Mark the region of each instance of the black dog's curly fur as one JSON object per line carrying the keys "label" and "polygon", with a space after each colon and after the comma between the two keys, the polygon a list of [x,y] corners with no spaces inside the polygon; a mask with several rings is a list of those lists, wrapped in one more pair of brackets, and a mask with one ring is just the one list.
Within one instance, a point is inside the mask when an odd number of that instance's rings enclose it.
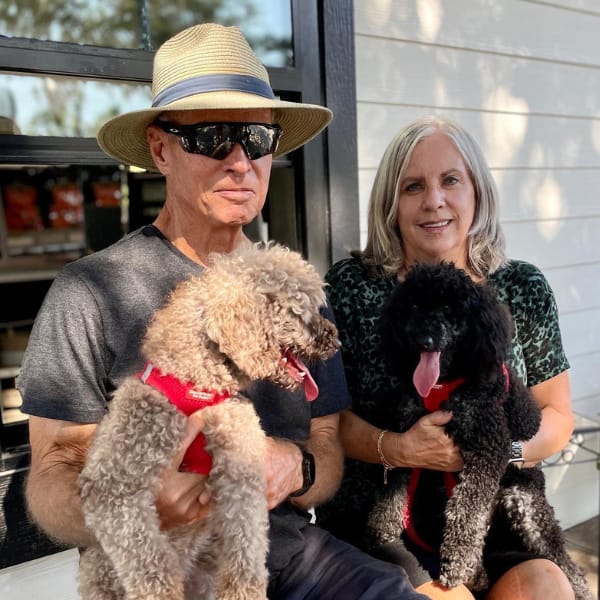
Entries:
{"label": "black dog's curly fur", "polygon": [[[413,377],[422,352],[440,352],[439,382],[466,379],[441,406],[454,416],[444,429],[459,447],[464,458],[464,469],[458,476],[450,498],[446,494],[443,473],[423,470],[412,503],[410,517],[422,540],[440,550],[441,569],[440,582],[449,587],[466,584],[476,591],[487,588],[488,579],[483,550],[486,545],[486,557],[495,550],[525,551],[552,560],[560,566],[569,579],[579,600],[592,598],[584,578],[565,550],[563,534],[545,497],[544,476],[539,468],[520,469],[509,463],[511,441],[530,439],[540,427],[540,410],[528,391],[516,375],[503,369],[513,329],[508,311],[498,300],[491,286],[475,284],[465,272],[448,263],[436,265],[416,265],[392,295],[383,310],[381,324],[384,351],[392,370],[402,383],[402,389],[389,390],[389,429],[404,432],[426,413],[423,400],[415,388]],[[403,518],[408,500],[409,469],[396,469],[389,474],[389,484],[379,498],[369,518],[369,534],[374,547],[398,538],[403,529]]]}

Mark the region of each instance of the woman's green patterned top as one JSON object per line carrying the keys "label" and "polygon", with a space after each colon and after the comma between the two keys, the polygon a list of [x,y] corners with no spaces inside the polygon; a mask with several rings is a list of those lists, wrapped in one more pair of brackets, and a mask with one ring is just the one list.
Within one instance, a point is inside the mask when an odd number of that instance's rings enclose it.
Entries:
{"label": "woman's green patterned top", "polygon": [[[386,362],[379,351],[380,339],[377,329],[380,310],[392,291],[399,283],[395,277],[377,278],[370,275],[358,258],[349,258],[336,263],[326,275],[328,297],[335,314],[342,344],[342,354],[346,375],[355,413],[376,426],[385,428],[381,409],[376,404],[374,398],[398,386],[387,371]],[[544,276],[537,267],[526,262],[513,260],[489,277],[500,299],[508,305],[513,319],[514,331],[511,355],[507,362],[529,387],[551,378],[570,368],[562,346],[557,309],[553,292]],[[380,472],[382,467],[347,459],[344,480],[336,498],[330,503],[317,511],[318,522],[335,534],[362,547],[361,523],[371,508],[370,502],[374,491],[365,480],[366,472],[375,469]],[[328,527],[329,515],[338,523],[345,512],[347,527]]]}
{"label": "woman's green patterned top", "polygon": [[[509,364],[528,386],[536,385],[568,369],[569,365],[563,349],[555,300],[553,292],[544,276],[536,266],[526,262],[513,260],[490,276],[489,280],[496,290],[500,300],[507,304],[513,319],[514,333]],[[342,343],[342,353],[351,394],[354,400],[383,386],[389,388],[378,347],[380,342],[377,327],[379,311],[398,282],[396,278],[379,278],[371,277],[358,259],[350,258],[336,263],[326,275],[328,296],[336,318]]]}

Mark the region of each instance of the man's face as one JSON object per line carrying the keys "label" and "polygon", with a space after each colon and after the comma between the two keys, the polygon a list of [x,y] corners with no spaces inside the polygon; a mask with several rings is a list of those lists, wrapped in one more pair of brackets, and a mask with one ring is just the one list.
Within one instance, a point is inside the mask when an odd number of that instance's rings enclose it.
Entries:
{"label": "man's face", "polygon": [[[187,153],[181,146],[178,136],[163,131],[156,127],[149,127],[148,138],[157,167],[167,178],[167,196],[173,210],[177,210],[181,218],[194,222],[201,218],[210,228],[239,227],[252,221],[261,211],[265,202],[272,164],[272,154],[250,161],[239,143],[235,145],[230,154],[220,161],[203,155]],[[182,111],[166,113],[159,118],[174,124],[185,125],[206,122],[227,122],[272,123],[271,109],[257,109],[244,111],[222,110],[200,111]]]}

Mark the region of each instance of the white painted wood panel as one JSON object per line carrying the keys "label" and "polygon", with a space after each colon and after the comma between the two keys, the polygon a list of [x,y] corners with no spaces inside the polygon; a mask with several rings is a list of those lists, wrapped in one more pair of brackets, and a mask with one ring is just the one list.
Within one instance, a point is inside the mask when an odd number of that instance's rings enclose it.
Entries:
{"label": "white painted wood panel", "polygon": [[[560,315],[560,322],[564,348],[570,360],[574,360],[579,357],[583,357],[594,354],[600,354],[600,308],[593,310],[570,313]],[[600,379],[597,374],[595,378],[600,382]]]}
{"label": "white painted wood panel", "polygon": [[579,264],[587,264],[600,261],[600,243],[598,243],[598,233],[600,226],[600,217],[583,219],[556,220],[503,223],[507,244],[507,253],[510,257],[526,260],[535,264],[542,269]]}
{"label": "white painted wood panel", "polygon": [[[471,133],[481,146],[490,167],[494,169],[526,168],[600,169],[600,119],[575,119],[537,115],[520,115],[478,111],[459,111],[440,108],[432,109],[421,107],[367,103],[357,103],[358,150],[359,167],[376,169],[386,146],[401,128],[422,115],[434,113],[446,116],[459,122]],[[497,172],[498,184],[502,185],[502,173]]]}
{"label": "white painted wood panel", "polygon": [[586,116],[598,116],[600,104],[600,69],[582,67],[577,65],[534,60],[510,56],[478,53],[467,50],[373,38],[357,37],[356,45],[357,96],[358,101],[449,107],[463,109],[481,109],[521,114],[534,113]]}
{"label": "white painted wood panel", "polygon": [[591,217],[600,215],[600,200],[599,196],[600,180],[600,169],[583,168],[574,170],[562,169],[548,169],[492,170],[494,177],[498,185],[501,202],[501,218],[507,221],[557,218]]}
{"label": "white painted wood panel", "polygon": [[600,368],[600,349],[585,355],[573,356],[567,354],[571,367],[570,371],[571,387],[574,406],[575,411],[588,417],[600,421],[600,377],[597,375]]}
{"label": "white painted wood panel", "polygon": [[[598,409],[600,401],[597,392],[595,395],[582,398],[573,396],[573,409],[575,416],[585,416],[595,421],[594,427],[597,427],[600,423],[600,412]],[[596,364],[596,370],[598,369],[597,362]]]}
{"label": "white painted wood panel", "polygon": [[[597,48],[600,25],[600,6],[596,0],[572,0],[554,4],[529,2],[520,0],[394,0],[355,0],[355,30],[359,35],[417,41],[424,44],[465,48],[482,52],[532,57],[555,61],[598,65],[600,60]],[[575,7],[581,10],[568,10]]]}
{"label": "white painted wood panel", "polygon": [[598,0],[520,0],[523,2],[529,2],[538,5],[547,5],[569,10],[576,10],[584,14],[590,14],[594,16],[600,15],[600,5],[598,4]]}
{"label": "white painted wood panel", "polygon": [[[547,269],[543,272],[554,291],[560,313],[565,314],[573,312],[584,312],[591,309],[600,309],[600,297],[599,293],[600,277],[600,262],[580,265],[569,265],[563,268]],[[600,347],[600,339],[598,342]]]}

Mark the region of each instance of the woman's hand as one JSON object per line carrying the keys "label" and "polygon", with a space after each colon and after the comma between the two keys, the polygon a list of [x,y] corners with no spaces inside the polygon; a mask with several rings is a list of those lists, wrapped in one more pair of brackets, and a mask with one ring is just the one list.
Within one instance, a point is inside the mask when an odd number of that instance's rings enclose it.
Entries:
{"label": "woman's hand", "polygon": [[407,431],[403,433],[388,432],[383,438],[382,449],[387,461],[396,466],[415,468],[426,468],[434,470],[453,472],[462,470],[464,464],[462,456],[458,448],[445,432],[444,427],[452,418],[452,412],[437,411],[424,416]]}
{"label": "woman's hand", "polygon": [[163,475],[160,491],[156,500],[156,505],[162,528],[166,530],[181,525],[189,524],[203,519],[211,510],[211,499],[206,489],[207,476],[195,473],[180,472],[179,468],[186,450],[203,428],[204,422],[200,410],[189,417],[184,438],[177,453]]}

